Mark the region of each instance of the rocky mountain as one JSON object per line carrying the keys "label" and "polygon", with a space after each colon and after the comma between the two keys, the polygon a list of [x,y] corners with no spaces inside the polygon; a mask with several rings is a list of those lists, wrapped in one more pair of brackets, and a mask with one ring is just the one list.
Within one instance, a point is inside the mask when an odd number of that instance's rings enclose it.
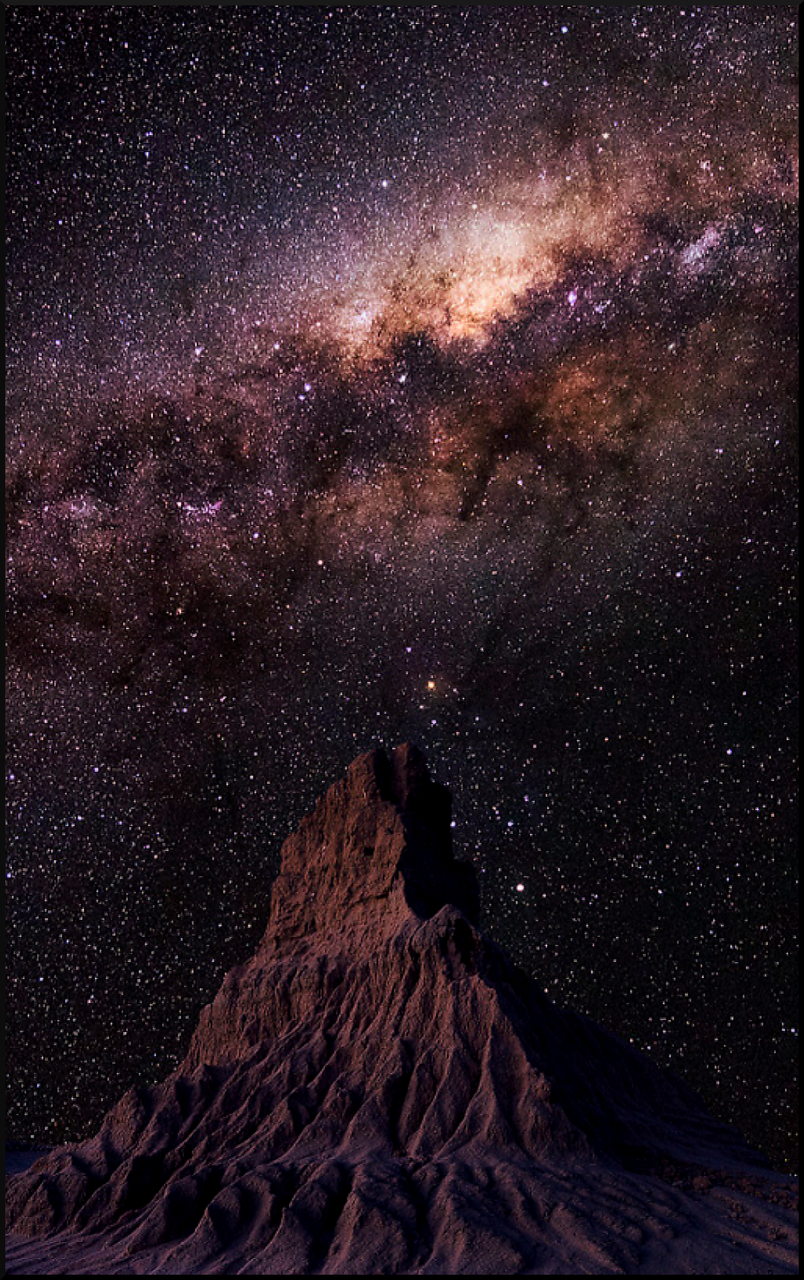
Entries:
{"label": "rocky mountain", "polygon": [[421,752],[408,745],[359,757],[285,843],[265,934],[254,957],[227,975],[214,1001],[203,1010],[186,1058],[162,1085],[131,1089],[106,1117],[97,1136],[77,1147],[58,1149],[7,1183],[7,1228],[13,1232],[8,1274],[739,1274],[795,1272],[792,1182],[773,1173],[737,1132],[712,1117],[688,1087],[589,1019],[557,1006],[478,929],[478,889],[473,867],[452,857],[449,791],[431,780]]}

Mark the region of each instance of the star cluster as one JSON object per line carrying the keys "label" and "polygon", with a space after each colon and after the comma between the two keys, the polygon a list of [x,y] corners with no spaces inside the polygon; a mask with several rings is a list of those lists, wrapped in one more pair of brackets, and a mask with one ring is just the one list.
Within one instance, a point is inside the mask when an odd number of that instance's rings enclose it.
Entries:
{"label": "star cluster", "polygon": [[282,838],[359,751],[414,739],[455,794],[456,846],[477,862],[487,928],[558,1000],[586,1011],[682,1074],[780,1163],[795,1154],[794,552],[797,329],[797,97],[793,9],[637,7],[63,8],[8,6],[7,492],[9,1132],[53,1142],[84,1136],[128,1083],[160,1077],[180,1056],[200,1007],[261,935]]}

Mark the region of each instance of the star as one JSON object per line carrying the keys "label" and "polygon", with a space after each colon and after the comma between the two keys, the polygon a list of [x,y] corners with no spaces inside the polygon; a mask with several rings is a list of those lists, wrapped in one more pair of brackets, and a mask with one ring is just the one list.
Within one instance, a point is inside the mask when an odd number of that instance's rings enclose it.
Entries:
{"label": "star", "polygon": [[87,1134],[127,1086],[164,1076],[225,970],[251,952],[262,931],[281,844],[307,809],[360,751],[413,739],[455,795],[456,837],[481,866],[487,926],[546,990],[656,1054],[779,1161],[793,1160],[794,1013],[793,626],[797,416],[797,30],[791,9],[630,10],[452,7],[307,9],[10,6],[8,13],[7,489],[9,1133],[54,1142]]}

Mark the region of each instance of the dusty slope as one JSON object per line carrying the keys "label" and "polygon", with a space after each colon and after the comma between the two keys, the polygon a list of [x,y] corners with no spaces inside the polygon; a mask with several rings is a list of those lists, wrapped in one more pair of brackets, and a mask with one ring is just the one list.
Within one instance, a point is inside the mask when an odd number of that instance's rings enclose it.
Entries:
{"label": "dusty slope", "polygon": [[693,1092],[591,1021],[553,1005],[477,928],[477,889],[473,870],[451,858],[449,794],[430,780],[420,753],[409,746],[359,757],[285,845],[265,936],[253,960],[231,972],[201,1017],[185,1062],[161,1086],[131,1090],[108,1115],[97,1137],[79,1147],[60,1149],[8,1183],[9,1274],[494,1274],[782,1274],[796,1271],[791,1184],[769,1172],[736,1132],[711,1118]]}

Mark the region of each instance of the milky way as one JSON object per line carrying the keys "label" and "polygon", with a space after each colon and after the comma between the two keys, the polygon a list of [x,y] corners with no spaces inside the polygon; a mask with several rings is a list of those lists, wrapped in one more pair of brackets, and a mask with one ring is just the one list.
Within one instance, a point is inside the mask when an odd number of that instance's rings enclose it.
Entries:
{"label": "milky way", "polygon": [[199,1009],[262,932],[281,839],[359,751],[414,739],[455,795],[457,847],[477,860],[487,927],[558,1001],[582,1008],[678,1071],[780,1162],[795,1152],[794,552],[797,331],[797,109],[795,12],[790,8],[177,8],[8,8],[7,478],[9,1125],[12,1136],[53,1141],[84,1135],[129,1082],[159,1077],[183,1049]]}

